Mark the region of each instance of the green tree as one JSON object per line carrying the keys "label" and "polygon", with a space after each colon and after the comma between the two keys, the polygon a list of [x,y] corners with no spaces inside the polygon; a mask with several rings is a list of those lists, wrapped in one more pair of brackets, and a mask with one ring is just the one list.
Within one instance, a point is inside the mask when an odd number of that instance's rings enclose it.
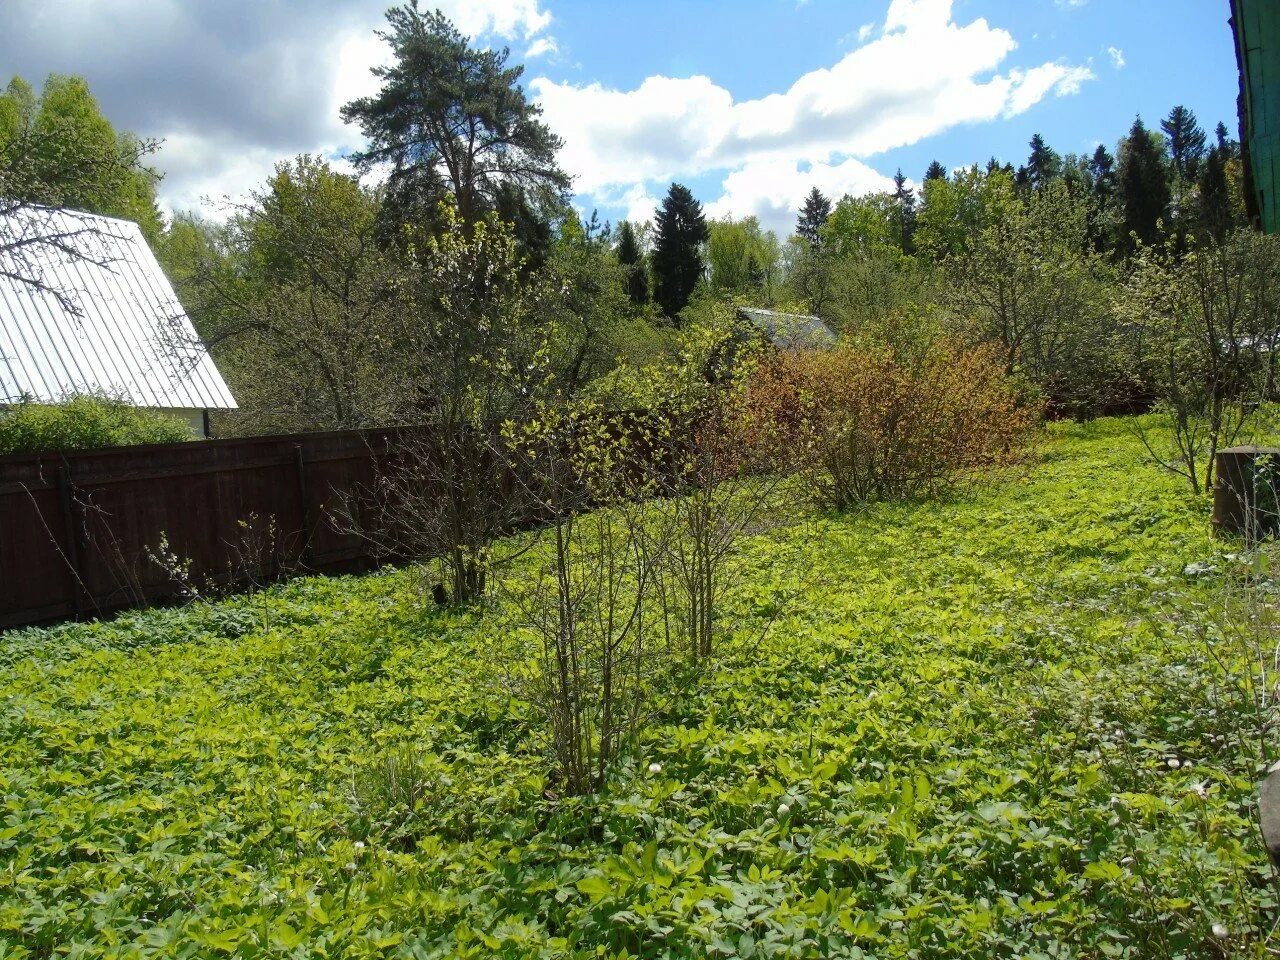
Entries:
{"label": "green tree", "polygon": [[902,230],[903,224],[900,205],[893,193],[872,193],[857,197],[846,195],[836,205],[823,231],[823,241],[838,258],[852,258],[891,251],[901,252],[904,245]]}
{"label": "green tree", "polygon": [[688,303],[704,271],[703,247],[709,238],[709,232],[702,208],[685,186],[673,182],[655,217],[656,233],[651,260],[654,277],[654,298],[666,317],[675,319]]}
{"label": "green tree", "polygon": [[815,185],[807,196],[797,221],[796,234],[812,246],[817,247],[821,242],[821,231],[831,213],[832,203]]}
{"label": "green tree", "polygon": [[916,195],[913,189],[907,185],[907,180],[900,167],[894,177],[895,188],[893,194],[898,216],[898,232],[903,252],[909,254],[914,253],[914,237],[916,222]]}
{"label": "green tree", "polygon": [[948,178],[948,173],[946,167],[939,161],[935,159],[931,162],[926,170],[924,177],[924,183],[935,180],[944,180]]}
{"label": "green tree", "polygon": [[616,250],[616,257],[624,272],[624,282],[627,295],[634,306],[641,307],[649,302],[649,290],[647,268],[644,254],[635,229],[629,221],[623,220],[619,226]]}
{"label": "green tree", "polygon": [[400,312],[399,291],[405,282],[396,251],[383,251],[376,237],[381,195],[315,157],[304,156],[278,166],[268,184],[239,209],[224,232],[193,220],[177,220],[164,245],[164,259],[199,330],[212,346],[241,404],[232,432],[370,427],[402,420],[408,386],[401,371],[393,320]]}
{"label": "green tree", "polygon": [[1189,184],[1196,181],[1199,163],[1205,154],[1207,138],[1205,131],[1200,127],[1194,113],[1183,105],[1172,107],[1169,115],[1160,124],[1164,134],[1173,171],[1180,184]]}
{"label": "green tree", "polygon": [[369,144],[352,158],[364,169],[389,163],[388,200],[393,222],[431,222],[442,200],[451,197],[464,223],[475,223],[494,211],[514,227],[526,252],[543,252],[551,240],[547,222],[564,204],[571,181],[555,161],[561,142],[540,119],[542,109],[529,102],[519,82],[524,67],[507,67],[508,50],[475,49],[441,12],[423,13],[416,0],[387,12],[389,29],[378,34],[390,44],[395,62],[374,72],[383,82],[379,93],[347,103],[342,109],[343,119],[358,123]]}
{"label": "green tree", "polygon": [[1059,154],[1047,145],[1041,134],[1035,133],[1030,142],[1030,152],[1026,169],[1029,186],[1033,189],[1038,189],[1062,175],[1063,171],[1063,161]]}
{"label": "green tree", "polygon": [[764,295],[766,305],[772,302],[771,289],[777,274],[782,252],[776,235],[763,229],[756,217],[748,217],[736,221],[731,218],[710,221],[707,254],[711,287],[719,293],[755,295]]}
{"label": "green tree", "polygon": [[38,98],[25,80],[15,76],[0,98],[0,195],[8,202],[19,201],[74,209],[136,221],[150,241],[157,238],[162,225],[155,194],[158,175],[140,163],[156,145],[115,129],[106,118],[82,77],[51,75]]}
{"label": "green tree", "polygon": [[[156,242],[163,224],[155,200],[156,173],[144,166],[144,160],[157,145],[117,131],[102,114],[83,78],[52,75],[39,95],[20,77],[14,77],[0,96],[0,224],[0,275],[54,295],[70,311],[78,310],[78,291],[58,289],[46,282],[40,264],[48,252],[103,263],[89,237],[110,233],[114,228],[90,217],[76,217],[76,211],[122,218],[138,223],[149,241]],[[48,208],[70,211],[55,216]]]}
{"label": "green tree", "polygon": [[1151,245],[1159,239],[1159,222],[1168,215],[1172,199],[1169,183],[1168,170],[1161,138],[1148,131],[1141,119],[1136,118],[1128,135],[1121,143],[1118,180],[1123,216],[1124,235],[1122,239],[1122,248],[1132,250],[1131,235],[1143,244]]}

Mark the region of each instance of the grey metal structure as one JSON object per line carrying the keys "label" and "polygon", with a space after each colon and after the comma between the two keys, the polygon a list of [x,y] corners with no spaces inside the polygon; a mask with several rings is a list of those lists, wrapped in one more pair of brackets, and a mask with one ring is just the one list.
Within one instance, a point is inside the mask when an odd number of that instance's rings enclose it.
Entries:
{"label": "grey metal structure", "polygon": [[826,323],[816,316],[786,313],[760,308],[741,308],[737,311],[740,317],[748,322],[776,347],[782,350],[813,349],[833,346],[837,341],[836,335]]}
{"label": "grey metal structure", "polygon": [[26,206],[0,220],[0,406],[26,399],[54,404],[75,393],[106,392],[139,407],[166,410],[183,415],[197,431],[208,411],[235,409],[235,401],[136,223],[72,211]]}

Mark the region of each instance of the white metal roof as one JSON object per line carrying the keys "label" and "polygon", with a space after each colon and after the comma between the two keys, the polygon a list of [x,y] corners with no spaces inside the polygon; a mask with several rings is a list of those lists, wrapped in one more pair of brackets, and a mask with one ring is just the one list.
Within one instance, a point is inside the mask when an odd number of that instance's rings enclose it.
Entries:
{"label": "white metal roof", "polygon": [[136,223],[78,212],[35,207],[23,207],[0,218],[0,403],[15,402],[26,396],[41,402],[57,402],[74,393],[107,392],[140,407],[175,409],[233,409],[237,405]]}

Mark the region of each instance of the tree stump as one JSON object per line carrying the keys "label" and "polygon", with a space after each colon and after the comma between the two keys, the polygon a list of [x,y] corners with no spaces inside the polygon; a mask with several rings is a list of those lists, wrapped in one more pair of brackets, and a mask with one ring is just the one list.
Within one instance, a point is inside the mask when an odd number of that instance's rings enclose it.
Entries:
{"label": "tree stump", "polygon": [[1239,446],[1220,451],[1216,454],[1212,520],[1215,533],[1241,535],[1250,543],[1256,543],[1280,531],[1280,447]]}

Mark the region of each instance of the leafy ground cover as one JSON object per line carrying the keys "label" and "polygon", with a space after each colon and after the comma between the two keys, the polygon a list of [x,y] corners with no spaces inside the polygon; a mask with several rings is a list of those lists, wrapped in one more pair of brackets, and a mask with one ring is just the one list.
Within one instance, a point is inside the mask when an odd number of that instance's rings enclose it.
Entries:
{"label": "leafy ground cover", "polygon": [[1055,427],[1028,475],[943,502],[877,507],[855,516],[807,515],[752,542],[735,605],[746,614],[741,642],[703,680],[680,691],[600,796],[570,801],[551,797],[542,725],[485,675],[496,628],[483,612],[438,612],[411,571],[295,582],[253,597],[0,636],[0,957],[441,956],[1219,957],[1253,951],[1275,900],[1252,822],[1256,763],[1230,736],[1240,720],[1219,694],[1217,662],[1203,641],[1224,551],[1178,481],[1149,466],[1121,421]]}

